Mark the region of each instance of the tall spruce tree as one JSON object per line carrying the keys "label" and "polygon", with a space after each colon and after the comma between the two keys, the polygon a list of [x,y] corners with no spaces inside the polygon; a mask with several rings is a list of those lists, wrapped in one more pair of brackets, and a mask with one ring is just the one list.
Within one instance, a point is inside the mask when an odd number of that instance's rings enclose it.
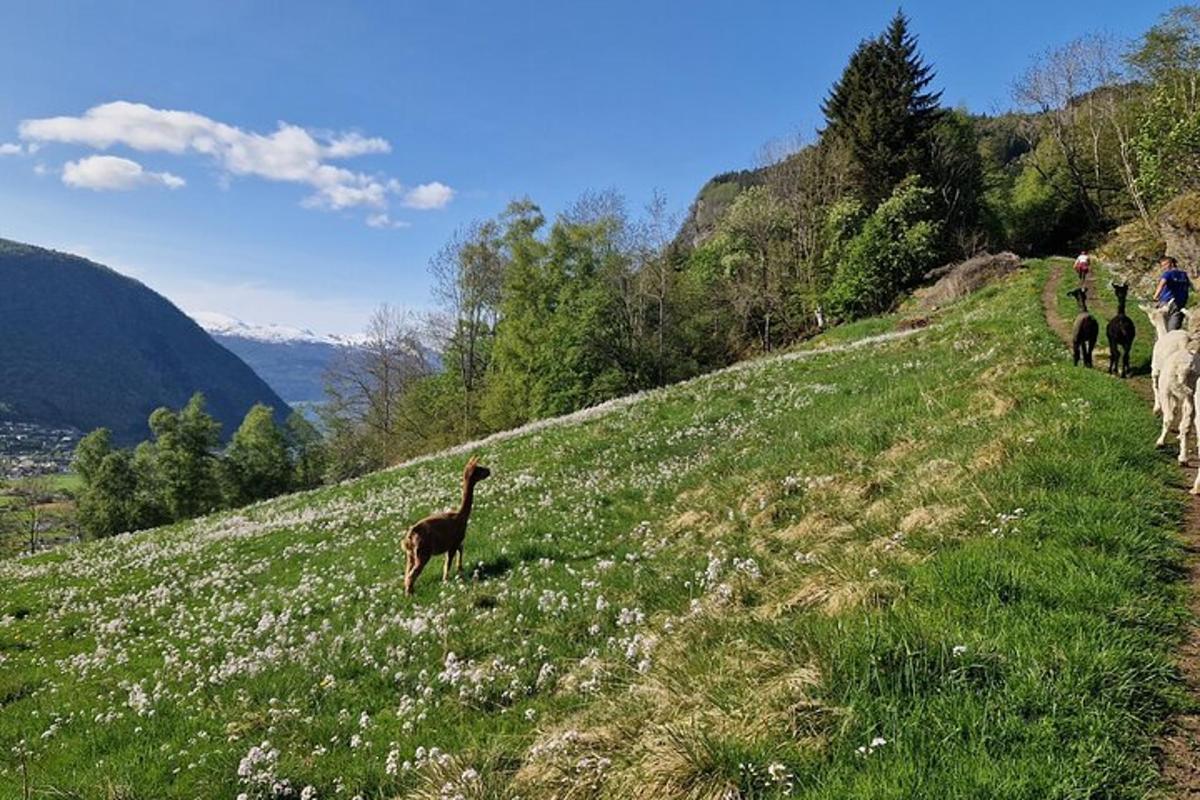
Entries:
{"label": "tall spruce tree", "polygon": [[935,75],[918,52],[916,39],[909,31],[909,21],[902,12],[897,12],[886,31],[878,37],[863,41],[852,55],[841,77],[832,88],[822,107],[827,123],[823,134],[842,143],[850,155],[852,180],[859,196],[872,208],[890,193],[909,173],[928,178],[931,171],[928,137],[941,115],[940,92],[927,91]]}

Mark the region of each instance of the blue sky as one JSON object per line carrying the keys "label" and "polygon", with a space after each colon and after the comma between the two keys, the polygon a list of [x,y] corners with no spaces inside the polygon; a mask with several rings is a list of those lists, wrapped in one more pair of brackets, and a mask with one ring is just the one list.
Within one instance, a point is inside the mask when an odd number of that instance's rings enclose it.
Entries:
{"label": "blue sky", "polygon": [[[682,212],[702,182],[717,172],[756,165],[765,143],[813,131],[821,122],[819,103],[859,40],[882,29],[896,9],[895,2],[477,2],[272,3],[172,2],[47,3],[3,0],[0,39],[0,236],[80,253],[140,278],[190,312],[217,311],[256,323],[279,323],[329,332],[355,332],[378,302],[421,309],[430,303],[426,262],[457,226],[499,212],[509,199],[528,194],[551,215],[587,189],[615,188],[640,208],[657,188]],[[922,2],[903,3],[948,103],[986,112],[1007,108],[1010,84],[1037,52],[1092,30],[1133,37],[1173,4],[1149,2]]]}

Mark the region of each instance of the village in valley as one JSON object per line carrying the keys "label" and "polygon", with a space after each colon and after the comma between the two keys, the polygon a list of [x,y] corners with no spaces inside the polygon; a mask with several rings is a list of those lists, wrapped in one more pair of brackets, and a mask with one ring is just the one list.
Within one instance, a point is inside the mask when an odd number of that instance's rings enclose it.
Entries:
{"label": "village in valley", "polygon": [[79,431],[69,428],[49,427],[33,423],[0,421],[0,479],[14,480],[68,472],[75,447],[82,435]]}

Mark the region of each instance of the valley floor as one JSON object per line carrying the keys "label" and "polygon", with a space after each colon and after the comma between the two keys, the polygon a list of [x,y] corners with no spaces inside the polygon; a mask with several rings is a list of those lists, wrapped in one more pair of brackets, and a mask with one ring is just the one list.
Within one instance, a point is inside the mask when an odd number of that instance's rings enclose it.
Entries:
{"label": "valley floor", "polygon": [[[1039,302],[1052,266],[1036,264],[938,314],[927,329],[845,350],[763,360],[478,448],[493,477],[481,485],[466,544],[467,576],[443,585],[435,562],[410,600],[402,592],[401,534],[415,518],[456,501],[462,454],[443,455],[345,484],[170,528],[0,563],[0,795],[136,799],[288,796],[370,798],[1142,797],[1160,788],[1157,741],[1187,699],[1173,657],[1188,619],[1178,468],[1153,448],[1157,422],[1133,387],[1094,370],[1073,369]],[[838,329],[838,342],[880,332],[894,320]]]}

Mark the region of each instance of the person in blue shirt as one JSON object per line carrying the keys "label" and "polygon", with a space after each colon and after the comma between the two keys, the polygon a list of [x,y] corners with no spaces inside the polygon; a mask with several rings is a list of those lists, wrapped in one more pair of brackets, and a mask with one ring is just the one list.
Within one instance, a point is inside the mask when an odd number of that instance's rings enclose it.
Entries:
{"label": "person in blue shirt", "polygon": [[1191,279],[1186,271],[1179,269],[1175,258],[1165,255],[1160,261],[1160,266],[1164,269],[1155,292],[1155,300],[1162,306],[1169,305],[1173,306],[1172,311],[1167,321],[1167,330],[1177,330],[1183,328],[1184,316],[1182,310],[1186,306],[1192,285]]}

